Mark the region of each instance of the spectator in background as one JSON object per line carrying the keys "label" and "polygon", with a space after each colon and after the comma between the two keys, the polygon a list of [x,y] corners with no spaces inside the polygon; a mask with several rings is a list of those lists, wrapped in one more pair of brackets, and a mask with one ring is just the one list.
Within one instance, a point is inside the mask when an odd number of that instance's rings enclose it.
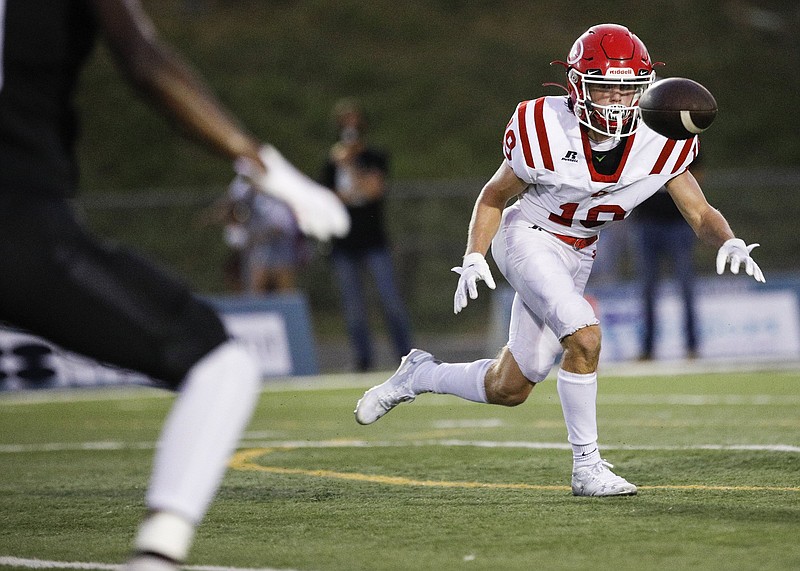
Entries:
{"label": "spectator in background", "polygon": [[[679,289],[683,307],[684,342],[687,359],[697,358],[699,345],[695,299],[694,247],[696,242],[695,233],[683,217],[666,189],[663,187],[639,206],[632,216],[635,260],[642,287],[642,305],[644,312],[644,327],[641,342],[640,361],[653,360],[657,325],[657,304],[659,285],[663,278],[662,265],[671,272]],[[692,164],[692,173],[701,185],[703,180],[703,169],[699,155]]]}
{"label": "spectator in background", "polygon": [[260,191],[241,177],[236,177],[229,187],[228,194],[229,207],[226,209],[234,214],[235,225],[226,225],[226,235],[235,234],[238,238],[235,244],[230,242],[232,247],[241,247],[241,280],[246,292],[252,294],[287,293],[296,290],[296,278],[298,268],[306,257],[307,244],[299,229],[290,209],[283,202]]}
{"label": "spectator in background", "polygon": [[247,244],[247,231],[245,225],[247,214],[231,197],[230,186],[228,192],[216,200],[207,208],[200,212],[196,219],[196,225],[200,228],[214,225],[223,227],[223,238],[227,251],[222,263],[222,275],[226,291],[237,295],[245,292],[243,263],[244,255]]}
{"label": "spectator in background", "polygon": [[388,170],[388,157],[382,152],[367,145],[364,138],[367,125],[366,117],[358,101],[352,98],[345,98],[336,103],[333,113],[339,139],[332,147],[322,177],[323,184],[334,190],[346,206],[351,218],[351,230],[345,237],[333,240],[331,257],[335,276],[339,284],[347,330],[354,351],[357,371],[368,371],[374,364],[374,352],[361,271],[368,270],[372,274],[395,351],[399,358],[411,349],[410,325],[404,303],[395,280],[388,238],[384,223],[384,200]]}

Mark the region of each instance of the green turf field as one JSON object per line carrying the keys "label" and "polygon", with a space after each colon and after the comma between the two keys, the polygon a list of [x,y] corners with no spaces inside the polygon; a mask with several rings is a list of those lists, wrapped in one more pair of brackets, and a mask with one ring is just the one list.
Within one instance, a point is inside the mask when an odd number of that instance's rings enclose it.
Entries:
{"label": "green turf field", "polygon": [[[189,564],[196,569],[224,568],[328,570],[730,569],[800,569],[800,371],[778,372],[663,376],[603,377],[600,388],[599,417],[604,455],[619,473],[641,487],[637,498],[573,498],[568,490],[570,459],[554,381],[539,386],[525,405],[512,409],[472,404],[450,397],[426,395],[401,407],[372,427],[356,425],[351,412],[362,391],[385,375],[328,378],[312,383],[271,385],[265,394],[216,501],[199,531]],[[172,398],[156,390],[106,389],[91,391],[0,396],[0,569],[60,568],[111,569],[124,559],[141,513],[154,442]]]}

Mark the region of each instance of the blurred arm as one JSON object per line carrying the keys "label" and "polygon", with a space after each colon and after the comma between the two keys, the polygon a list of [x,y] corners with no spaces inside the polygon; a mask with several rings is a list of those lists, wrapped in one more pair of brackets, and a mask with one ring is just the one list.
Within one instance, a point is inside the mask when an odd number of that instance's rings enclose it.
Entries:
{"label": "blurred arm", "polygon": [[385,174],[379,169],[373,167],[368,169],[356,169],[354,180],[356,189],[361,196],[368,201],[374,201],[380,198],[385,193]]}
{"label": "blurred arm", "polygon": [[181,57],[159,39],[153,23],[144,12],[138,0],[92,0],[99,22],[109,46],[126,76],[137,89],[153,101],[164,114],[186,129],[188,133],[217,153],[231,160],[245,156],[263,167],[259,154],[260,142],[247,132],[216,98],[209,88]]}

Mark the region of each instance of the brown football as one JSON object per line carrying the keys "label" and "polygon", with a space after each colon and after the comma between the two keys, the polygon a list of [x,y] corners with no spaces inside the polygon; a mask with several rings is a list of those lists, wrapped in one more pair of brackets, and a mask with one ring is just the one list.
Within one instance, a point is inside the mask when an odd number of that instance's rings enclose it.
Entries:
{"label": "brown football", "polygon": [[647,126],[658,133],[670,139],[688,139],[706,130],[713,122],[717,113],[717,103],[710,91],[700,84],[690,79],[677,77],[659,80],[646,90],[639,102],[642,118]]}

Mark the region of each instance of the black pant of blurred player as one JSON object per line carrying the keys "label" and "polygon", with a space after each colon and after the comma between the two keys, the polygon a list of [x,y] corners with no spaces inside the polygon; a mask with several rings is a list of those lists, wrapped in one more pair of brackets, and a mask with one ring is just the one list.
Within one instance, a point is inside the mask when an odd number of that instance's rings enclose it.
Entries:
{"label": "black pant of blurred player", "polygon": [[181,283],[132,252],[95,241],[77,221],[68,200],[12,193],[0,195],[0,320],[42,336],[68,349],[107,363],[144,372],[180,394],[162,431],[147,497],[148,508],[160,514],[142,527],[137,543],[141,548],[158,547],[161,554],[179,561],[185,559],[194,527],[202,518],[222,478],[228,458],[251,415],[258,394],[260,377],[254,359],[241,347],[229,339],[218,316]]}
{"label": "black pant of blurred player", "polygon": [[89,236],[73,214],[68,199],[78,191],[77,139],[79,131],[74,96],[81,72],[97,39],[103,38],[125,78],[154,107],[219,156],[231,161],[261,191],[279,195],[291,208],[303,232],[322,240],[345,233],[350,224],[345,210],[334,194],[298,171],[273,146],[265,144],[242,127],[183,58],[161,40],[138,0],[0,0],[0,272],[0,320],[44,337],[70,350],[104,362],[148,374],[179,393],[161,434],[146,498],[148,513],[139,528],[127,571],[173,571],[187,558],[195,528],[204,515],[222,479],[228,459],[252,413],[260,387],[257,361],[243,348],[229,339],[218,316],[179,282],[129,251],[104,245]]}

